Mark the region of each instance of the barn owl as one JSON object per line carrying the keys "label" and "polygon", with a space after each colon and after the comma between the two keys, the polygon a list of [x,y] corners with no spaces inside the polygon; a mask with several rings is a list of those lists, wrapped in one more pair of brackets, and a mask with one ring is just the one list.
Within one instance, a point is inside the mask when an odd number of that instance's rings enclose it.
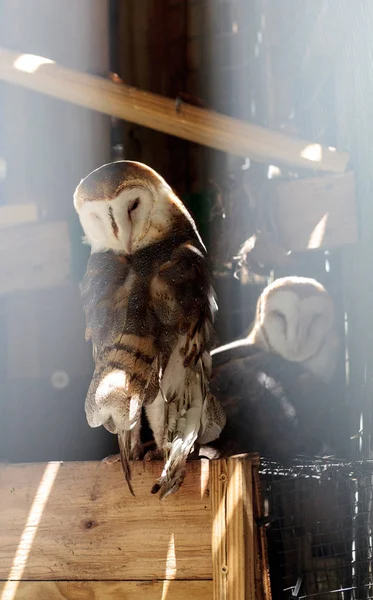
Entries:
{"label": "barn owl", "polygon": [[[226,415],[226,425],[218,439],[200,449],[200,454],[211,458],[256,452],[262,456],[283,463],[300,455],[315,456],[338,453],[342,457],[340,439],[344,421],[340,410],[341,390],[333,383],[326,383],[305,369],[302,364],[288,361],[277,354],[246,345],[226,353],[218,353],[213,356],[210,386],[211,392],[219,399]],[[348,441],[348,431],[344,437]]]}
{"label": "barn owl", "polygon": [[208,386],[211,364],[209,352],[213,341],[213,319],[217,308],[206,258],[206,251],[191,216],[162,177],[146,165],[130,161],[117,161],[98,168],[81,181],[74,194],[74,204],[91,251],[86,273],[81,286],[86,316],[86,338],[93,342],[95,369],[85,403],[86,416],[90,427],[104,426],[113,433],[117,434],[124,473],[132,494],[129,458],[139,456],[141,412],[143,405],[158,447],[164,458],[164,470],[151,491],[165,497],[178,489],[184,477],[186,461],[195,443],[217,438],[225,423],[224,413]]}
{"label": "barn owl", "polygon": [[337,363],[339,341],[336,331],[334,309],[332,299],[321,284],[313,279],[293,276],[278,279],[266,287],[258,299],[254,324],[247,338],[215,349],[211,354],[217,354],[235,349],[236,355],[241,345],[245,355],[248,351],[248,346],[252,346],[255,353],[255,347],[276,353],[287,360],[300,363],[310,372],[324,381],[328,381],[333,377]]}

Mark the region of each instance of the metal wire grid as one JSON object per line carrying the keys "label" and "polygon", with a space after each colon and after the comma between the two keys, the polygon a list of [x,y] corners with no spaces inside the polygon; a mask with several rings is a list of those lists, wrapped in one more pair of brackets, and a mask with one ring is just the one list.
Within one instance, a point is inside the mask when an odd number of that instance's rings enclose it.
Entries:
{"label": "metal wire grid", "polygon": [[266,524],[273,593],[273,598],[314,598],[338,600],[359,600],[373,598],[372,561],[373,538],[372,525],[373,476],[373,461],[355,462],[298,461],[285,468],[270,462],[263,463],[261,469],[262,489],[268,516]]}

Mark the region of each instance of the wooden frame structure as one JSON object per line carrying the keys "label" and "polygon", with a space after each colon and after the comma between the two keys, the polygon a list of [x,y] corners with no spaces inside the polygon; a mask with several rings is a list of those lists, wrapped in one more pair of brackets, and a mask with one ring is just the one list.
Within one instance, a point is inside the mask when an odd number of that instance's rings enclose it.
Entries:
{"label": "wooden frame structure", "polygon": [[0,598],[4,600],[45,599],[83,600],[90,598],[110,599],[114,598],[158,600],[249,600],[270,598],[269,578],[264,533],[256,524],[261,515],[258,469],[259,462],[256,457],[236,457],[231,459],[212,461],[190,461],[186,479],[179,493],[163,501],[150,494],[150,489],[161,468],[161,463],[135,463],[133,481],[136,497],[131,497],[125,485],[119,464],[85,462],[77,463],[17,464],[0,466],[0,526],[2,541],[0,551]]}

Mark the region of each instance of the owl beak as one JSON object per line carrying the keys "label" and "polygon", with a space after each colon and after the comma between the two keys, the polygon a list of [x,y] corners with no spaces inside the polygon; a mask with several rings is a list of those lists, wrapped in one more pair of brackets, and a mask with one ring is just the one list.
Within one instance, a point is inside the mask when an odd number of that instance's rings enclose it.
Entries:
{"label": "owl beak", "polygon": [[127,256],[129,256],[131,254],[132,248],[131,240],[129,239],[124,245],[124,251]]}

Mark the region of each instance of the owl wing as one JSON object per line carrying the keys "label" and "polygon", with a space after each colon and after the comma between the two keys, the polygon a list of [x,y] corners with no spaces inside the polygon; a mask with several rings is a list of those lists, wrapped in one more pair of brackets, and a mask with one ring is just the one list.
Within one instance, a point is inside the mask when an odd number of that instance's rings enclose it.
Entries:
{"label": "owl wing", "polygon": [[[225,424],[225,415],[218,402],[209,391],[208,382],[211,368],[209,352],[213,343],[213,320],[216,307],[209,269],[203,252],[197,243],[193,241],[180,245],[173,253],[169,261],[162,265],[151,284],[152,305],[165,331],[169,332],[169,338],[174,340],[172,349],[168,348],[167,353],[169,357],[161,382],[162,392],[167,401],[160,413],[160,418],[165,421],[163,444],[166,456],[165,468],[154,490],[160,489],[162,497],[177,490],[183,480],[186,460],[199,435],[212,440],[219,435]],[[151,426],[154,432],[154,423],[150,422]],[[153,413],[153,420],[157,417]]]}
{"label": "owl wing", "polygon": [[251,356],[257,355],[259,351],[258,347],[249,342],[247,338],[243,338],[231,342],[216,348],[212,350],[211,354],[213,358],[213,364],[215,369],[220,366],[238,358],[247,358]]}
{"label": "owl wing", "polygon": [[104,426],[113,433],[117,433],[124,474],[132,494],[133,492],[130,480],[129,456],[132,445],[139,443],[141,408],[144,402],[154,399],[159,390],[159,377],[158,352],[152,336],[136,335],[140,333],[133,324],[142,319],[141,306],[139,311],[137,288],[126,259],[109,252],[104,254],[91,255],[81,287],[86,315],[86,338],[91,339],[94,349],[95,369],[85,402],[85,408],[88,424],[92,427]]}
{"label": "owl wing", "polygon": [[227,424],[220,438],[213,444],[223,456],[247,452],[257,452],[268,458],[283,461],[302,451],[302,438],[300,434],[296,412],[292,403],[286,395],[279,379],[274,377],[269,368],[266,359],[263,355],[261,360],[259,356],[235,359],[221,367],[214,370],[210,384],[212,392],[219,398],[227,417]]}
{"label": "owl wing", "polygon": [[109,251],[105,253],[95,253],[90,255],[84,277],[80,285],[80,289],[86,318],[86,341],[91,340],[94,350],[94,357],[96,361],[98,350],[106,343],[111,340],[119,325],[125,318],[126,306],[128,299],[128,291],[126,287],[129,279],[130,269],[127,259]]}
{"label": "owl wing", "polygon": [[327,402],[328,391],[298,365],[273,354],[261,351],[254,355],[232,359],[223,365],[216,365],[213,359],[213,370],[210,386],[212,392],[219,398],[227,417],[227,424],[221,436],[212,445],[224,456],[247,452],[257,452],[270,459],[284,462],[300,454],[312,455],[320,451],[326,431],[324,426],[325,412],[318,409]]}

